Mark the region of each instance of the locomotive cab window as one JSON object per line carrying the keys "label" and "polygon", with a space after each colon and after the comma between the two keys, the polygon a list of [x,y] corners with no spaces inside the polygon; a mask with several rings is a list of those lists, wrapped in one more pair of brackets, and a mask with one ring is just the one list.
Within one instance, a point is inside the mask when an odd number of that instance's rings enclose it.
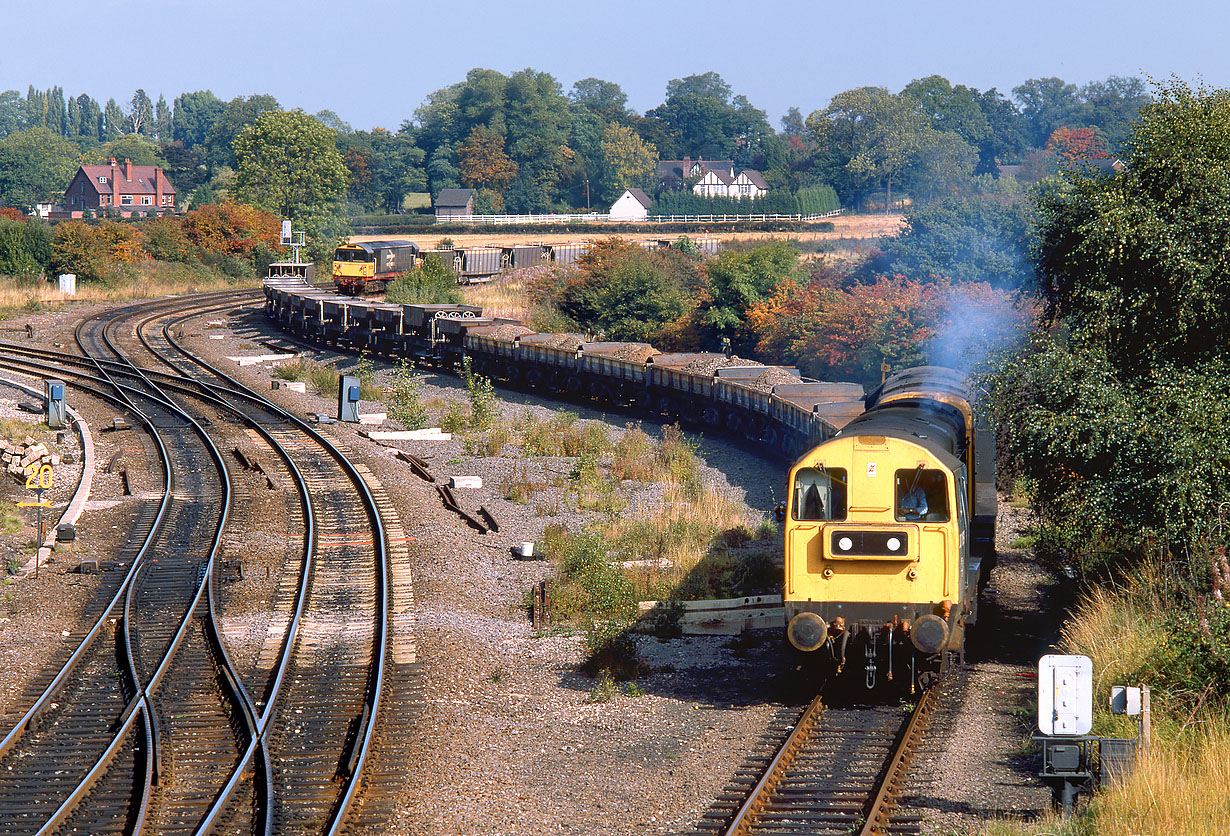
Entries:
{"label": "locomotive cab window", "polygon": [[834,520],[845,520],[847,513],[847,471],[842,468],[820,468],[800,468],[796,473],[793,489],[793,515],[795,520],[817,521]]}
{"label": "locomotive cab window", "polygon": [[951,507],[946,476],[944,471],[920,467],[913,469],[895,471],[895,517],[897,521],[948,522],[951,518]]}
{"label": "locomotive cab window", "polygon": [[364,250],[350,250],[340,249],[336,251],[335,260],[345,262],[353,261],[354,262],[364,262],[372,259]]}

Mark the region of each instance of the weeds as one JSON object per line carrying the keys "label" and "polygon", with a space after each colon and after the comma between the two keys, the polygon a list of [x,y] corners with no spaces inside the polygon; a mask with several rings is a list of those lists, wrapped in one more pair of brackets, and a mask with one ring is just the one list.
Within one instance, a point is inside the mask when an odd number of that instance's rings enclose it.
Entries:
{"label": "weeds", "polygon": [[616,681],[626,681],[649,673],[648,667],[638,656],[637,637],[627,630],[627,623],[615,622],[594,622],[586,633],[585,642],[588,655],[583,667],[592,676],[605,676]]}
{"label": "weeds", "polygon": [[401,423],[408,429],[421,429],[428,426],[428,412],[422,401],[422,379],[412,373],[410,365],[404,359],[398,368],[393,371],[391,385],[386,393],[386,409],[390,418]]}
{"label": "weeds", "polygon": [[463,360],[462,373],[469,396],[471,411],[471,426],[478,429],[486,429],[491,425],[498,413],[498,404],[495,397],[492,381],[488,378],[473,373],[471,359],[467,355]]}

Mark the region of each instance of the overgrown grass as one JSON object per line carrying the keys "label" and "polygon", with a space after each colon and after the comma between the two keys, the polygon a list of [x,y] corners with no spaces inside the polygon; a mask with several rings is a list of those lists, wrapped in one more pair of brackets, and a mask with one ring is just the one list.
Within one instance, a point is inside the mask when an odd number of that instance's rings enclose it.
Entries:
{"label": "overgrown grass", "polygon": [[350,370],[344,371],[329,363],[321,363],[302,356],[283,362],[274,368],[273,375],[282,380],[308,382],[317,395],[332,395],[337,393],[340,375],[344,373],[356,376],[360,379],[360,397],[365,400],[378,401],[382,399],[383,393],[375,384],[375,371],[373,362],[363,357],[356,361]]}
{"label": "overgrown grass", "polygon": [[74,302],[92,303],[111,303],[176,294],[259,286],[260,279],[254,273],[249,277],[237,279],[203,265],[191,265],[171,262],[150,261],[126,266],[127,278],[106,284],[78,281],[75,296],[59,292],[58,282],[42,280],[36,277],[4,277],[0,284],[0,310],[9,315],[59,308]]}
{"label": "overgrown grass", "polygon": [[1094,674],[1094,734],[1106,737],[1135,738],[1137,718],[1110,714],[1103,698],[1114,684],[1150,686],[1152,698],[1153,749],[1139,757],[1131,774],[1098,793],[1081,814],[1063,821],[1051,816],[1029,825],[998,821],[982,830],[988,836],[1074,836],[1141,833],[1191,835],[1230,832],[1230,798],[1222,789],[1230,779],[1230,720],[1222,677],[1230,634],[1227,602],[1217,597],[1218,582],[1214,579],[1212,592],[1196,593],[1203,585],[1197,577],[1180,577],[1173,567],[1145,562],[1136,575],[1115,589],[1092,589],[1076,608],[1062,632],[1060,651],[1090,656]]}

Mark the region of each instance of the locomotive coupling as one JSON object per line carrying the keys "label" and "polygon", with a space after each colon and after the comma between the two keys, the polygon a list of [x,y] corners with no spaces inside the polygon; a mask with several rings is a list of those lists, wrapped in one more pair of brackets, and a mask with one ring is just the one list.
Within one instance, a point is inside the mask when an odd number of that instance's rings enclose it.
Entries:
{"label": "locomotive coupling", "polygon": [[817,614],[810,612],[800,612],[792,618],[787,627],[787,636],[792,645],[800,651],[809,652],[815,651],[825,644],[828,638],[828,627],[825,621]]}

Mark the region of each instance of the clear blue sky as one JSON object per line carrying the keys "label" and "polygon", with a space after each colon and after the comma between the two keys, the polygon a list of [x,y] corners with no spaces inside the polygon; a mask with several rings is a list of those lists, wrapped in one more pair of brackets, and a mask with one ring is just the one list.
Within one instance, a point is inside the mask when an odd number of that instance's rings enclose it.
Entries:
{"label": "clear blue sky", "polygon": [[1121,3],[864,0],[747,0],[506,3],[466,0],[396,3],[377,0],[277,2],[221,0],[5,0],[1,5],[0,90],[62,86],[69,95],[89,94],[103,104],[113,96],[124,108],[138,87],[170,101],[182,92],[209,89],[224,100],[255,93],[273,94],[285,108],[331,109],[358,129],[397,128],[432,91],[463,79],[477,65],[507,74],[529,66],[553,74],[567,91],[577,79],[593,76],[620,84],[640,113],[662,103],[667,80],[713,70],[767,114],[775,128],[786,109],[797,105],[805,116],[845,89],[872,84],[897,91],[912,79],[934,74],[980,89],[995,87],[1006,94],[1027,78],[1057,76],[1076,85],[1114,75],[1177,76],[1230,87],[1230,52],[1225,43],[1230,11],[1214,2]]}

